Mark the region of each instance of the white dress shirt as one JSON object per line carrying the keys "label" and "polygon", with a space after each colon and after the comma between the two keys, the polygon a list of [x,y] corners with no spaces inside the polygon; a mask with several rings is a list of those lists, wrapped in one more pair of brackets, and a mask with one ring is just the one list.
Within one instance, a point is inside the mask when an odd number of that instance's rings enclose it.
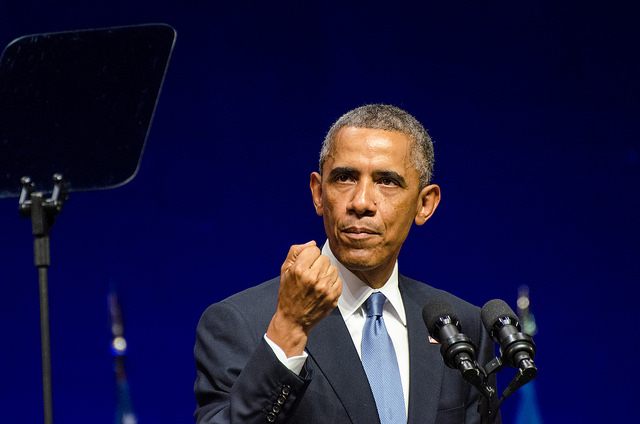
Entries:
{"label": "white dress shirt", "polygon": [[[343,282],[342,293],[338,300],[338,308],[344,320],[358,354],[361,358],[361,343],[364,324],[366,319],[363,304],[372,292],[379,291],[383,293],[387,299],[383,309],[383,317],[385,325],[394,345],[402,382],[405,405],[405,410],[408,414],[409,374],[409,360],[408,337],[405,311],[398,285],[398,264],[396,263],[389,279],[382,288],[375,290],[365,284],[334,257],[327,240],[322,249],[322,254],[330,258],[332,264],[338,268],[339,275]],[[306,351],[301,355],[287,358],[283,350],[265,335],[265,339],[281,362],[295,373],[299,374],[308,355]]]}

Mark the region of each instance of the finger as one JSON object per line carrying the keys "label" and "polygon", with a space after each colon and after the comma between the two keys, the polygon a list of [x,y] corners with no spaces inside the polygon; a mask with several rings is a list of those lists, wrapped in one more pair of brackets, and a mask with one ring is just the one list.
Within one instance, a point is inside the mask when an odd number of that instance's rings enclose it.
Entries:
{"label": "finger", "polygon": [[335,281],[331,288],[335,297],[336,301],[341,294],[342,292],[343,283],[340,277],[338,277]]}
{"label": "finger", "polygon": [[314,240],[312,240],[300,245],[292,245],[290,248],[286,258],[280,270],[284,273],[287,270],[291,268],[291,267],[296,261],[301,252],[302,252],[307,248],[316,244]]}
{"label": "finger", "polygon": [[317,246],[313,245],[309,245],[302,250],[295,259],[294,263],[290,265],[289,271],[294,271],[296,274],[305,275],[310,278],[314,275],[315,271],[310,269],[317,259],[317,258],[321,256],[321,251]]}
{"label": "finger", "polygon": [[318,289],[324,291],[328,296],[332,297],[334,291],[341,292],[341,281],[339,277],[339,272],[337,267],[328,263],[327,268],[317,275],[316,280],[317,281],[316,285]]}
{"label": "finger", "polygon": [[329,298],[333,299],[333,307],[337,306],[338,300],[342,292],[342,286],[343,284],[341,278],[338,277],[334,282],[332,286],[329,288],[328,295]]}
{"label": "finger", "polygon": [[[310,265],[310,269],[317,274],[319,278],[326,274],[329,269],[332,265],[330,260],[328,256],[320,254],[317,258],[315,258],[313,263]],[[337,267],[336,270],[337,272]]]}

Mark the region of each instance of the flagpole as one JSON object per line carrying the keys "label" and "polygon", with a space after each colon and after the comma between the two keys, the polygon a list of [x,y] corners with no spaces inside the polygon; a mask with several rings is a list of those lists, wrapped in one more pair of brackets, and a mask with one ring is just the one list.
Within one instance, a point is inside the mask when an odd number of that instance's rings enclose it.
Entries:
{"label": "flagpole", "polygon": [[117,390],[117,400],[118,404],[115,416],[114,424],[137,424],[137,417],[134,413],[132,403],[129,385],[127,379],[125,367],[125,357],[127,349],[127,343],[124,337],[124,328],[121,310],[116,292],[113,287],[108,296],[109,309],[111,322],[112,341],[111,344],[111,352],[114,357],[114,369],[116,378]]}
{"label": "flagpole", "polygon": [[[535,381],[532,381],[520,389],[519,394],[519,400],[516,415],[515,424],[541,424],[543,423],[537,397]],[[536,324],[534,315],[531,313],[530,306],[529,288],[526,284],[519,288],[517,304],[518,310],[518,315],[521,320],[522,327],[523,332],[532,336],[536,334],[538,329]]]}

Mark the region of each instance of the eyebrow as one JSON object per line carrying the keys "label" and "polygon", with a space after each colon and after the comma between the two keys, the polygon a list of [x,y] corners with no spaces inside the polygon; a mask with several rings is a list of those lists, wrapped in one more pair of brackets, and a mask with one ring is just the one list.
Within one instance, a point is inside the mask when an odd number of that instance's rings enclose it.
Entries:
{"label": "eyebrow", "polygon": [[380,176],[382,178],[389,178],[394,180],[398,182],[399,186],[403,188],[407,187],[407,184],[405,178],[397,172],[389,170],[381,170],[379,171],[375,171],[375,174]]}
{"label": "eyebrow", "polygon": [[[405,178],[397,172],[389,170],[377,170],[373,172],[377,177],[382,178],[388,178],[397,181],[400,187],[407,187],[407,184]],[[329,179],[333,179],[340,175],[346,174],[353,176],[359,176],[361,172],[356,169],[351,167],[336,167],[330,171],[329,175]]]}
{"label": "eyebrow", "polygon": [[361,173],[354,168],[350,167],[336,167],[331,170],[329,174],[329,179],[333,179],[339,175],[345,174],[352,175],[358,175]]}

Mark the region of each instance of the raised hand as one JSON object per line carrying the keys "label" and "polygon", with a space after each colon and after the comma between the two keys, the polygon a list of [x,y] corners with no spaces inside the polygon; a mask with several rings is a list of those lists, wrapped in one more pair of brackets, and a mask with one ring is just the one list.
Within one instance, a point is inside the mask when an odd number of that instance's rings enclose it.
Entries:
{"label": "raised hand", "polygon": [[342,282],[338,275],[338,271],[336,267],[330,264],[329,258],[323,255],[313,240],[302,245],[292,245],[281,269],[281,277],[277,310],[270,323],[267,333],[267,337],[283,349],[288,357],[302,354],[310,330],[323,319],[337,306],[337,302],[342,290]]}

